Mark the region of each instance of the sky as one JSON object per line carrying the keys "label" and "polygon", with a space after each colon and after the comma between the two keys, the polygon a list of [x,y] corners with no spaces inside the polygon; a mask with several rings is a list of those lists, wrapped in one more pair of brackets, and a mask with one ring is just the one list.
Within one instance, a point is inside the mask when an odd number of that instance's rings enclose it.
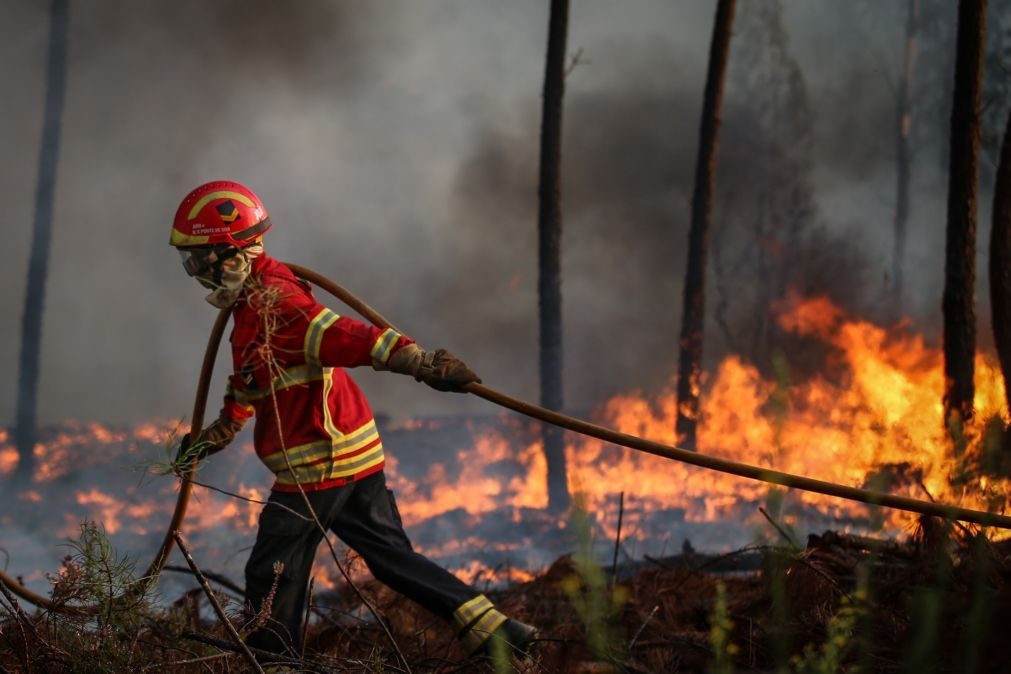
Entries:
{"label": "sky", "polygon": [[[238,179],[259,193],[275,223],[265,242],[271,256],[313,268],[354,291],[425,346],[455,351],[493,387],[532,401],[537,397],[536,210],[537,154],[548,8],[539,1],[390,0],[374,3],[323,1],[71,0],[68,76],[43,335],[40,421],[84,420],[119,423],[188,416],[207,333],[216,315],[167,244],[172,216],[185,193],[208,179]],[[574,0],[571,7],[563,154],[563,310],[566,405],[584,411],[620,392],[669,386],[676,368],[684,253],[701,101],[715,2]],[[825,289],[846,295],[853,307],[873,313],[887,281],[894,196],[894,89],[904,28],[900,4],[783,1],[782,21],[790,57],[800,68],[812,111],[810,163],[804,169],[831,257],[834,243],[856,251]],[[0,425],[13,421],[20,331],[42,116],[48,2],[6,0],[0,4],[0,90],[5,91],[0,140],[1,279],[0,370],[9,374],[0,392]],[[945,192],[940,162],[926,151],[916,158],[908,291],[903,309],[930,338],[939,335]],[[749,171],[763,171],[767,157],[756,155],[755,92],[744,85],[754,63],[741,61],[741,42],[732,41],[714,223],[734,236],[747,224]],[[495,412],[484,401],[438,393],[401,376],[364,370],[352,373],[378,412],[400,419],[417,415]],[[710,365],[730,348],[712,328],[704,352]],[[981,196],[980,241],[986,241],[989,203]],[[738,12],[738,22],[754,17],[752,9]]]}

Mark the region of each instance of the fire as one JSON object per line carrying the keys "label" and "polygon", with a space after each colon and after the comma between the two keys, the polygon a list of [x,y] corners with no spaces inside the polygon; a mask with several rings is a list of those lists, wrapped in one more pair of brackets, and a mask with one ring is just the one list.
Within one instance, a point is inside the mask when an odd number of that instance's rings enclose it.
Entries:
{"label": "fire", "polygon": [[[789,357],[776,364],[776,377],[768,377],[740,356],[728,356],[701,384],[703,393],[697,442],[702,453],[830,481],[989,510],[1005,510],[1011,495],[1011,479],[979,469],[988,447],[987,420],[1007,418],[1000,370],[990,356],[978,356],[974,420],[961,429],[962,440],[954,446],[942,422],[943,356],[905,324],[886,328],[849,315],[825,298],[791,299],[778,308],[781,327],[827,353],[821,373],[803,378],[791,373]],[[543,511],[547,505],[546,470],[537,424],[506,415],[486,421],[414,420],[384,428],[385,439],[400,438],[406,446],[426,436],[439,448],[423,456],[391,444],[387,472],[402,518],[417,548],[478,583],[528,579],[531,568],[551,561],[533,550],[565,551],[564,521]],[[594,537],[613,548],[619,493],[625,492],[622,538],[627,548],[657,554],[689,535],[695,547],[709,550],[739,546],[769,531],[756,509],[782,490],[753,481],[693,467],[569,434],[566,450],[570,491],[580,493],[595,521]],[[135,541],[134,557],[144,557],[153,549],[172,510],[178,482],[172,478],[148,479],[141,485],[124,482],[123,464],[136,466],[155,453],[163,462],[170,437],[178,434],[177,422],[153,421],[126,430],[73,422],[44,433],[35,449],[36,479],[22,491],[21,502],[65,514],[64,535],[73,536],[83,516],[102,522],[108,534]],[[242,549],[251,544],[270,478],[258,463],[247,439],[210,461],[214,485],[241,498],[196,486],[185,526],[197,539],[195,552],[214,567],[241,577]],[[788,526],[828,526],[900,535],[908,530],[915,516],[803,492],[793,492],[777,517]],[[676,382],[654,396],[632,391],[605,402],[595,420],[620,431],[675,445]],[[14,471],[18,457],[6,430],[0,428],[0,476]],[[333,588],[339,577],[323,547],[315,573],[318,588]],[[354,563],[352,575],[364,573],[361,563]]]}
{"label": "fire", "polygon": [[[963,429],[968,444],[959,458],[944,427],[941,400],[943,381],[943,355],[900,325],[890,330],[848,316],[826,299],[794,300],[781,311],[782,328],[818,340],[830,349],[830,372],[789,386],[763,379],[756,368],[737,357],[729,357],[719,366],[704,396],[698,442],[702,453],[855,486],[874,486],[874,476],[898,471],[896,483],[879,487],[918,498],[931,498],[987,510],[996,497],[1005,501],[1011,492],[1011,480],[984,475],[972,485],[957,486],[956,474],[971,455],[984,451],[984,421],[996,417],[1006,420],[1000,369],[990,358],[978,355],[974,422]],[[613,453],[596,440],[581,440],[569,446],[570,487],[586,492],[594,508],[604,508],[609,494],[621,490],[662,507],[684,507],[688,520],[708,520],[740,516],[739,505],[761,502],[770,487],[752,481],[697,469],[632,452]],[[619,430],[675,445],[676,399],[672,388],[653,402],[636,395],[616,397],[605,405],[602,417]],[[802,491],[795,496],[803,504],[842,520],[867,520],[868,507]],[[908,527],[914,515],[888,510],[885,520],[894,533]]]}
{"label": "fire", "polygon": [[[507,506],[512,507],[544,508],[547,504],[546,476],[547,472],[545,459],[538,443],[531,443],[517,452],[503,436],[480,436],[472,448],[464,448],[456,451],[456,458],[462,468],[461,474],[450,483],[446,475],[446,464],[434,463],[420,482],[397,481],[397,496],[405,525],[409,526],[455,509],[462,509],[471,514],[477,515]],[[506,484],[488,468],[502,461],[515,461],[526,467],[526,475],[512,477]],[[419,484],[437,485],[427,493],[420,493]],[[395,461],[389,472],[396,474]]]}
{"label": "fire", "polygon": [[[136,453],[139,446],[165,444],[170,437],[177,435],[178,422],[160,420],[143,423],[129,431],[115,430],[98,423],[83,423],[72,420],[62,423],[56,433],[43,431],[33,449],[36,466],[33,481],[44,482],[56,479],[91,466],[106,463],[113,457]],[[10,444],[9,430],[0,429],[0,476],[13,471],[18,461],[17,449]]]}
{"label": "fire", "polygon": [[[780,308],[780,324],[785,330],[814,339],[829,350],[826,373],[795,383],[771,381],[737,355],[726,358],[712,376],[703,395],[698,440],[700,451],[711,455],[854,486],[867,486],[920,498],[932,498],[978,509],[1007,504],[1011,483],[1006,477],[984,476],[959,484],[958,473],[984,449],[984,422],[993,417],[1006,420],[1000,371],[990,357],[977,357],[976,420],[962,429],[967,441],[961,455],[952,447],[942,419],[943,356],[904,325],[888,329],[848,316],[826,298],[794,299]],[[634,530],[664,511],[684,518],[685,522],[752,521],[758,524],[757,509],[771,494],[768,485],[672,462],[658,457],[613,447],[592,438],[571,438],[566,450],[570,491],[582,493],[606,536],[615,535],[616,494],[624,491],[632,504],[625,521]],[[543,508],[547,502],[545,483],[546,468],[538,441],[516,445],[507,434],[492,432],[478,437],[474,446],[455,453],[460,470],[451,481],[446,475],[450,462],[432,464],[421,482],[397,481],[401,513],[409,526],[459,509],[474,516],[512,507],[516,521],[522,508]],[[599,411],[600,422],[623,432],[677,445],[675,381],[653,400],[638,392],[616,396]],[[840,522],[842,528],[879,526],[868,506],[800,491],[791,497],[798,506]],[[907,531],[915,515],[886,510],[883,523],[891,536]],[[527,472],[503,481],[495,467],[507,460],[522,462]],[[786,513],[785,521],[800,521],[796,513]],[[441,551],[454,546],[442,542]],[[423,491],[419,485],[437,485]]]}

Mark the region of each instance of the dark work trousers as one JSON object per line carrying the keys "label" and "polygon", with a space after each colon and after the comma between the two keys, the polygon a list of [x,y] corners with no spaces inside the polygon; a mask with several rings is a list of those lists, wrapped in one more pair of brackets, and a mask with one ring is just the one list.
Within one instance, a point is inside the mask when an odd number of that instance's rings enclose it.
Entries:
{"label": "dark work trousers", "polygon": [[[413,550],[405,532],[391,491],[387,488],[384,473],[380,471],[348,485],[306,493],[323,527],[334,533],[361,556],[376,579],[446,620],[450,619],[457,608],[480,594],[443,568]],[[306,608],[307,585],[316,551],[324,535],[311,519],[307,521],[298,515],[309,517],[302,494],[273,492],[260,515],[257,538],[245,569],[247,603],[256,611],[260,610],[274,583],[276,562],[284,564],[271,605],[271,619],[247,639],[248,645],[279,653],[290,647],[298,652],[301,639],[301,625]]]}

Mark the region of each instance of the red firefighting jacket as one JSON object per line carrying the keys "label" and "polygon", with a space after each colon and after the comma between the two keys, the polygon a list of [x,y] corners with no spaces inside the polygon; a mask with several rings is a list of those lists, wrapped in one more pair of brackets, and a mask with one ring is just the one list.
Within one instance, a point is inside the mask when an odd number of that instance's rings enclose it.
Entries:
{"label": "red firefighting jacket", "polygon": [[363,394],[342,368],[369,365],[382,370],[395,350],[414,342],[391,329],[383,330],[337,314],[315,301],[308,284],[296,278],[287,266],[263,254],[254,260],[249,280],[233,309],[234,326],[231,338],[234,372],[229,378],[222,414],[241,424],[255,414],[254,446],[259,457],[276,476],[274,491],[297,491],[296,480],[307,490],[319,490],[345,484],[382,470],[385,458],[373,414]]}

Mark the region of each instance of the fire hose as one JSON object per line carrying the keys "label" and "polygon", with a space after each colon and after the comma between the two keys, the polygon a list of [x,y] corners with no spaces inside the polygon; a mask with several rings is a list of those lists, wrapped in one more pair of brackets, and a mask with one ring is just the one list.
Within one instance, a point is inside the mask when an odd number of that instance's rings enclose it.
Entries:
{"label": "fire hose", "polygon": [[[683,463],[784,487],[803,490],[852,501],[989,527],[1011,529],[1011,516],[849,486],[706,455],[620,432],[541,407],[507,395],[481,384],[471,383],[463,387],[467,392],[525,416],[603,441]],[[210,335],[201,370],[191,424],[191,437],[197,437],[202,429],[211,376],[219,345],[231,311],[227,308],[219,313]],[[397,329],[394,325],[362,300],[338,284],[310,269],[295,264],[285,263],[297,276],[325,290],[377,327]],[[156,580],[173,546],[173,533],[182,526],[193,484],[192,480],[196,465],[183,478],[173,515],[163,542],[141,582],[150,583]],[[58,608],[51,600],[28,589],[0,570],[0,580],[16,594],[30,603],[49,609]]]}

